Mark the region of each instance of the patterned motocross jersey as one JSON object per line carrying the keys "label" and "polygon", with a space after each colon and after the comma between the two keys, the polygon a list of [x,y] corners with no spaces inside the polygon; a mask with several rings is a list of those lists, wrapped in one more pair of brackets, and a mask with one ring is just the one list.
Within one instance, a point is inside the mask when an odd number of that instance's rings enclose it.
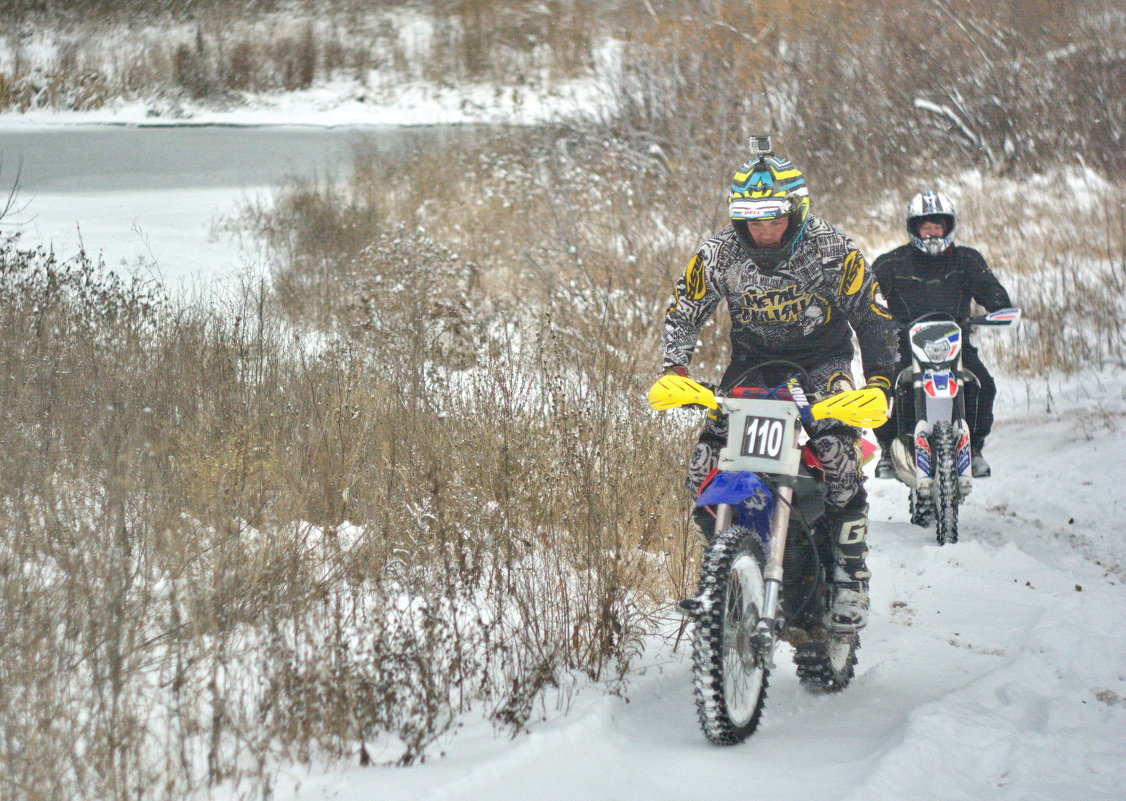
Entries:
{"label": "patterned motocross jersey", "polygon": [[743,364],[781,358],[811,369],[830,359],[852,356],[851,330],[857,334],[865,377],[889,376],[894,357],[893,332],[890,315],[875,278],[858,248],[848,236],[826,221],[810,215],[806,229],[790,257],[768,272],[759,269],[739,242],[733,228],[728,227],[703,243],[676,284],[674,301],[666,315],[663,334],[664,366],[689,366],[700,330],[724,299],[731,317],[732,363]]}

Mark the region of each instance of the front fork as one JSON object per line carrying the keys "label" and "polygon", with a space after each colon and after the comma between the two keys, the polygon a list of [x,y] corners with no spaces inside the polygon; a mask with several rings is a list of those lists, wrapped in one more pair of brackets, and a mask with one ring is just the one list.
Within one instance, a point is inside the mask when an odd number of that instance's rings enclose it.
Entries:
{"label": "front fork", "polygon": [[964,387],[955,397],[932,398],[925,393],[921,381],[915,381],[916,425],[913,433],[915,480],[914,487],[928,497],[933,493],[935,457],[930,448],[930,436],[935,422],[946,421],[952,425],[955,438],[955,453],[956,469],[963,495],[968,494],[972,485],[970,473],[970,433],[965,411],[965,400]]}
{"label": "front fork", "polygon": [[[751,637],[762,668],[773,670],[775,665],[773,656],[780,629],[781,596],[783,581],[783,559],[786,547],[794,489],[787,485],[779,485],[776,490],[776,500],[770,522],[769,550],[764,571],[764,598],[762,611]],[[716,530],[721,531],[732,522],[733,508],[725,504],[717,508]]]}

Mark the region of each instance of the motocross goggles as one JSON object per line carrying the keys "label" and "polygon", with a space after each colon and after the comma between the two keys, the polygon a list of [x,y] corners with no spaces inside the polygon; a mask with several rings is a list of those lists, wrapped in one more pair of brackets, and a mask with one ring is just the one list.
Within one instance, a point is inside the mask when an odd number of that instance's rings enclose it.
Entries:
{"label": "motocross goggles", "polygon": [[729,217],[733,220],[741,220],[756,221],[777,219],[788,215],[795,209],[790,199],[769,198],[748,199],[733,199],[729,205]]}

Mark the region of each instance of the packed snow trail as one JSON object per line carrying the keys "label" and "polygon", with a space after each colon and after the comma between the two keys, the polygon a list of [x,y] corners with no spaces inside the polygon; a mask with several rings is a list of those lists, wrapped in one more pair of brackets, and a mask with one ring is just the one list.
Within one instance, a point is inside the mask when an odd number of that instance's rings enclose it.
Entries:
{"label": "packed snow trail", "polygon": [[750,741],[724,749],[706,744],[696,722],[687,644],[655,639],[641,673],[632,682],[628,701],[581,691],[566,716],[554,711],[517,739],[495,739],[487,723],[468,724],[443,748],[447,755],[409,769],[371,768],[306,776],[293,798],[440,800],[676,801],[730,797],[795,801],[953,801],[957,799],[1071,799],[1121,801],[1126,795],[1126,601],[1124,573],[1126,406],[1121,381],[1110,381],[1086,394],[1054,398],[1012,379],[1003,382],[997,426],[988,451],[995,476],[978,482],[962,509],[959,544],[938,547],[932,530],[909,525],[904,485],[871,479],[872,617],[863,637],[856,679],[841,695],[813,696],[799,686],[785,646],[771,681],[763,724]]}

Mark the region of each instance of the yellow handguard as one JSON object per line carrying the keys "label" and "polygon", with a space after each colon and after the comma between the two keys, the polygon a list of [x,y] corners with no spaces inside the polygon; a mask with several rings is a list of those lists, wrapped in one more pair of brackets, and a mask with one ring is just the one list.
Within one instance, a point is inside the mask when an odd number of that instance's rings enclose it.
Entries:
{"label": "yellow handguard", "polygon": [[865,428],[873,428],[884,424],[889,419],[887,396],[881,389],[874,387],[847,391],[829,397],[814,404],[811,408],[812,415],[815,420],[830,418],[839,420],[853,426]]}
{"label": "yellow handguard", "polygon": [[692,404],[698,404],[713,409],[719,409],[714,393],[705,387],[688,378],[677,375],[666,375],[657,380],[655,384],[650,388],[648,395],[649,405],[655,410],[665,410]]}

